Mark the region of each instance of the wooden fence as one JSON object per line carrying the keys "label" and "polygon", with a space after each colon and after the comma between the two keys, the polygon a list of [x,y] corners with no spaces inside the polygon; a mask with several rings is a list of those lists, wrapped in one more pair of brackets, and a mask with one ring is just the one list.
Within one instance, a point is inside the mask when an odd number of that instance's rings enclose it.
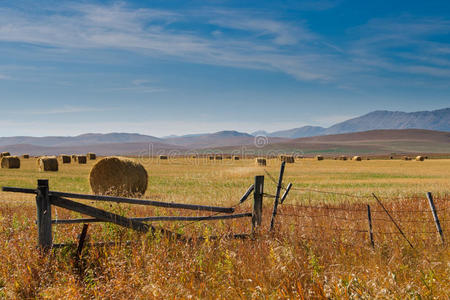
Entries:
{"label": "wooden fence", "polygon": [[[37,189],[30,189],[14,187],[4,187],[1,189],[5,192],[32,194],[36,195],[37,220],[38,234],[38,245],[45,249],[58,248],[66,245],[63,244],[53,244],[52,229],[52,224],[74,224],[81,223],[85,224],[82,231],[78,244],[79,249],[84,244],[84,240],[86,236],[87,224],[98,222],[108,222],[143,233],[151,232],[152,234],[159,232],[167,236],[180,240],[187,241],[187,238],[177,233],[161,228],[157,228],[143,222],[154,221],[203,221],[231,219],[251,217],[251,231],[253,235],[257,229],[261,225],[263,202],[264,176],[256,176],[254,185],[251,185],[236,205],[243,204],[253,191],[253,211],[234,215],[235,207],[227,207],[212,206],[178,203],[173,203],[129,198],[94,195],[80,194],[50,191],[48,180],[37,180]],[[101,201],[168,208],[171,209],[181,209],[199,211],[204,211],[228,214],[226,215],[198,216],[157,216],[129,218],[88,205],[68,199],[68,198],[84,200]],[[56,220],[52,219],[52,206],[56,206],[91,217],[91,218]],[[240,238],[245,238],[250,234],[237,234],[233,237]]]}

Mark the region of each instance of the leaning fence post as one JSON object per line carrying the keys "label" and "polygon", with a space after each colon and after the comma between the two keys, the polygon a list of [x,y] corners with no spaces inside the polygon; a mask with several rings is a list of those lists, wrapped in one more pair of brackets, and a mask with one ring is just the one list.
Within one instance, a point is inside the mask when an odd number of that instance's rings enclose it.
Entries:
{"label": "leaning fence post", "polygon": [[37,212],[38,238],[38,242],[39,246],[46,250],[50,249],[52,246],[52,236],[51,209],[51,205],[49,197],[49,185],[48,180],[39,179],[37,182],[37,194],[36,198]]}
{"label": "leaning fence post", "polygon": [[371,244],[373,248],[375,247],[374,243],[373,234],[372,220],[371,215],[371,210],[370,205],[367,205],[368,222],[369,226],[369,236]]}
{"label": "leaning fence post", "polygon": [[434,220],[434,221],[442,242],[443,245],[444,243],[444,238],[443,233],[438,216],[436,210],[431,192],[427,192],[427,196],[430,207]]}
{"label": "leaning fence post", "polygon": [[277,213],[277,209],[279,201],[280,193],[282,185],[283,176],[285,168],[285,162],[284,160],[281,164],[279,178],[276,193],[275,197],[274,204],[271,221],[270,227],[270,231],[272,231],[274,227],[275,218]]}
{"label": "leaning fence post", "polygon": [[264,176],[255,176],[254,193],[253,211],[252,214],[252,233],[254,233],[257,227],[261,225],[262,219],[262,206],[264,187]]}

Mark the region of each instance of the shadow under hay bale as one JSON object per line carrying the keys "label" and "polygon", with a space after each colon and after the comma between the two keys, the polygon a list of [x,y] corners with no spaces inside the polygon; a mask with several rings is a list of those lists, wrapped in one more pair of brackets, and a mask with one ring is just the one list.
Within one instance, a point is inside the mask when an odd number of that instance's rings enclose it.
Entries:
{"label": "shadow under hay bale", "polygon": [[20,168],[20,161],[19,157],[15,156],[5,156],[1,158],[1,168],[12,169]]}
{"label": "shadow under hay bale", "polygon": [[147,188],[148,182],[148,175],[146,170],[141,164],[127,158],[115,157],[109,157],[99,160],[92,168],[89,177],[90,184],[92,191],[96,194],[118,196],[140,196],[144,194]]}
{"label": "shadow under hay bale", "polygon": [[259,166],[266,166],[267,164],[267,162],[265,158],[256,158],[255,161],[256,165]]}
{"label": "shadow under hay bale", "polygon": [[87,162],[87,156],[83,155],[79,155],[76,157],[76,161],[79,163],[77,164],[86,164]]}
{"label": "shadow under hay bale", "polygon": [[71,156],[67,155],[61,155],[61,159],[63,164],[70,164],[71,162]]}
{"label": "shadow under hay bale", "polygon": [[39,157],[37,161],[38,165],[39,171],[58,171],[58,161],[56,156],[49,156],[45,157]]}

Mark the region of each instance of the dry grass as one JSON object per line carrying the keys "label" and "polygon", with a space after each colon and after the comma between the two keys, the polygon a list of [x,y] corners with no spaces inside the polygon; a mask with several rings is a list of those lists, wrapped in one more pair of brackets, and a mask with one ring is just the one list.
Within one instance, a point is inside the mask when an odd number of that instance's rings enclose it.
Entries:
{"label": "dry grass", "polygon": [[[292,190],[285,203],[281,206],[274,234],[267,233],[273,199],[265,198],[263,224],[258,239],[245,241],[221,239],[189,244],[169,241],[161,237],[144,237],[110,224],[92,224],[89,231],[91,241],[117,241],[117,246],[101,247],[86,247],[80,263],[76,263],[73,249],[54,250],[53,255],[42,255],[36,249],[35,203],[30,195],[1,193],[0,216],[0,298],[64,298],[70,299],[91,298],[139,299],[154,298],[306,298],[435,298],[446,299],[450,289],[449,282],[450,272],[448,247],[441,246],[437,235],[428,233],[434,231],[431,215],[427,212],[400,213],[405,210],[424,211],[428,209],[424,196],[425,191],[433,191],[446,237],[449,233],[449,160],[401,161],[364,161],[360,162],[326,160],[321,162],[305,159],[286,168],[285,182],[293,182],[295,188],[328,190],[336,192],[367,195],[374,191],[384,201],[389,210],[399,211],[394,214],[416,249],[411,249],[390,222],[384,221],[387,217],[372,200],[348,197],[343,195],[321,194],[306,190]],[[225,161],[212,163],[206,158],[201,163],[180,159],[171,160],[170,164],[160,164],[156,157],[142,162],[149,173],[149,189],[144,197],[159,200],[228,206],[234,204],[253,181],[253,175],[262,175],[263,171],[254,165],[254,160]],[[89,193],[87,177],[92,163],[85,165],[62,165],[58,173],[39,173],[35,170],[34,159],[24,161],[21,170],[0,169],[0,185],[35,187],[36,179],[44,176],[50,179],[50,188],[54,190]],[[242,219],[204,223],[195,223],[182,228],[182,223],[163,223],[164,227],[189,236],[207,236],[250,231],[250,219]],[[178,214],[198,215],[196,212],[174,211],[145,207],[99,204],[100,207],[130,216]],[[75,242],[82,225],[59,225],[53,229],[55,242]],[[366,201],[372,205],[375,231],[390,234],[375,234],[375,250],[369,245],[367,232],[355,232],[351,230],[367,230],[365,207]],[[53,209],[53,218],[74,218],[81,216],[61,209]],[[280,164],[278,160],[268,160],[267,171],[276,176]],[[303,207],[307,205],[321,206],[330,204],[347,210],[314,209]],[[265,193],[274,193],[275,184],[266,176]],[[249,201],[237,208],[237,212],[249,211],[252,205]],[[132,239],[139,242],[126,246],[118,242]]]}

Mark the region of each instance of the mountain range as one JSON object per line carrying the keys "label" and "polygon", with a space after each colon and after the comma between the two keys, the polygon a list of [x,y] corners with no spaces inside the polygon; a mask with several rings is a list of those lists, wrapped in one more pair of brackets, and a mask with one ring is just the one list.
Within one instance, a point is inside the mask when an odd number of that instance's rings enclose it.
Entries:
{"label": "mountain range", "polygon": [[[372,142],[366,143],[371,135],[379,137],[381,132],[383,136],[382,141],[396,142],[388,136],[398,136],[399,134],[396,130],[404,131],[403,140],[410,139],[415,146],[427,140],[427,135],[437,137],[440,144],[439,152],[450,152],[450,136],[446,133],[450,132],[450,108],[440,109],[441,110],[414,112],[410,113],[389,111],[375,111],[362,116],[339,123],[327,128],[316,126],[307,126],[268,133],[264,131],[255,132],[251,134],[235,131],[222,131],[214,133],[196,134],[160,138],[136,133],[113,133],[103,134],[89,133],[71,137],[67,136],[29,137],[30,136],[0,137],[0,151],[8,151],[19,154],[28,153],[34,155],[72,153],[81,153],[93,151],[101,155],[124,154],[140,154],[151,151],[154,153],[158,152],[181,151],[222,148],[226,149],[245,146],[249,148],[255,146],[255,136],[263,136],[257,148],[267,145],[287,148],[302,145],[320,144],[320,150],[327,145],[332,147],[336,146],[336,139],[339,135],[350,143],[355,142],[354,137],[359,135],[346,135],[347,133],[368,132],[373,132],[365,136],[364,144],[375,146]],[[405,151],[414,151],[414,146],[408,147]],[[386,147],[378,150],[396,150],[393,148]],[[302,138],[317,137],[310,140],[302,140]],[[407,129],[422,129],[418,130],[407,131]],[[445,141],[448,137],[448,149]],[[389,129],[386,131],[380,131],[380,129]],[[342,144],[342,140],[337,144]]]}

